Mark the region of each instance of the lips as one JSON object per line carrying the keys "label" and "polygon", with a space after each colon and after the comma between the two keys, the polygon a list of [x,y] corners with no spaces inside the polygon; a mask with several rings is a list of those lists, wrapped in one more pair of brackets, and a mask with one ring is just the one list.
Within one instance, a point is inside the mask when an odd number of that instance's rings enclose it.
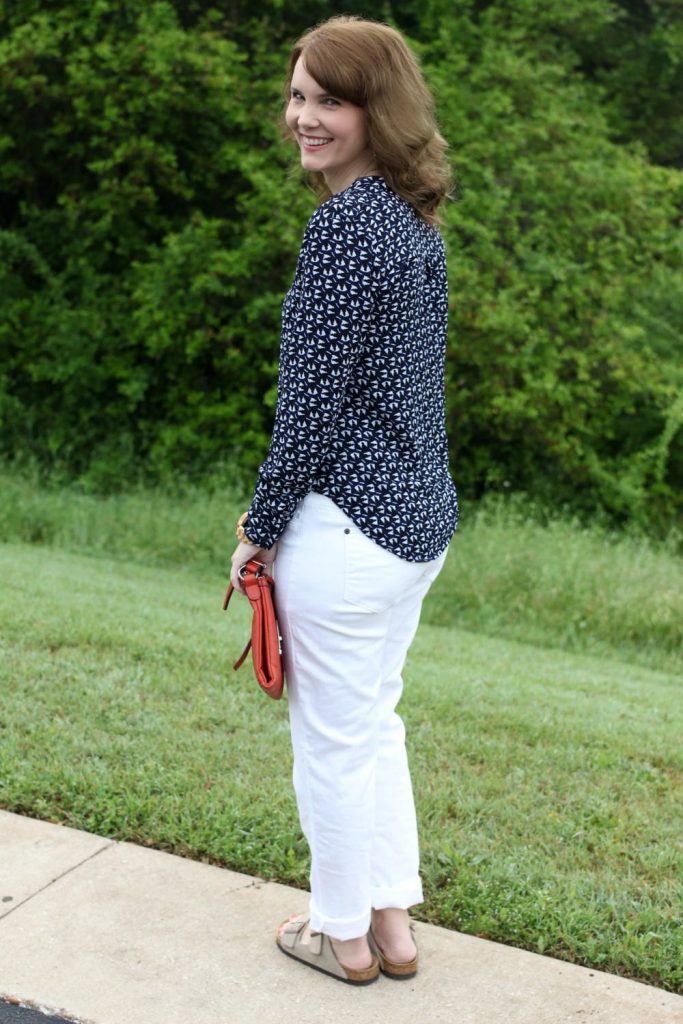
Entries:
{"label": "lips", "polygon": [[311,150],[322,149],[334,140],[330,137],[317,137],[300,135],[301,141],[305,149],[313,151]]}

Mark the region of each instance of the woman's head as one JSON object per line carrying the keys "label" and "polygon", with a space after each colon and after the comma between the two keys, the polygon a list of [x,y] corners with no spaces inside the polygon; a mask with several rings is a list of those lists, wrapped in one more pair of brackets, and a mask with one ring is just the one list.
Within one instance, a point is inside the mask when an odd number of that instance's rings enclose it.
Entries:
{"label": "woman's head", "polygon": [[[341,108],[357,109],[358,129],[354,137],[359,174],[378,173],[428,221],[435,221],[437,207],[449,191],[450,175],[445,156],[446,144],[436,127],[432,97],[424,82],[418,63],[398,31],[382,23],[344,16],[330,19],[303,35],[292,48],[286,83],[286,93],[289,103],[286,118],[301,147],[303,166],[313,172],[320,193],[327,192],[324,163],[335,157],[336,140],[331,144],[326,156],[322,143],[318,154],[313,143],[306,153],[301,140],[302,129],[308,129],[314,139],[333,138],[335,110],[332,100],[342,101]],[[309,97],[300,89],[291,90],[303,81],[312,95],[312,83],[317,86],[316,93],[330,111],[326,124],[323,108],[318,108],[320,123],[315,122],[316,111],[311,104],[306,112],[310,122],[297,123],[296,107],[303,111],[301,94],[308,105]]]}
{"label": "woman's head", "polygon": [[377,172],[369,143],[365,111],[362,107],[331,93],[314,79],[308,72],[300,56],[293,69],[290,86],[290,97],[285,116],[287,125],[296,138],[300,148],[302,166],[314,175],[323,178],[330,192],[338,192],[347,187],[359,176]]}

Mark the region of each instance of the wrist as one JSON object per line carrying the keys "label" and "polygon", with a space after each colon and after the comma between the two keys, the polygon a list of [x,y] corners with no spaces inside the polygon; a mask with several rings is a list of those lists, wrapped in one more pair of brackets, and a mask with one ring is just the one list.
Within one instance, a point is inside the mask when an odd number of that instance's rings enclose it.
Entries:
{"label": "wrist", "polygon": [[255,542],[250,539],[246,532],[245,527],[247,520],[248,513],[246,512],[239,517],[236,527],[236,536],[241,543],[254,546],[258,546]]}

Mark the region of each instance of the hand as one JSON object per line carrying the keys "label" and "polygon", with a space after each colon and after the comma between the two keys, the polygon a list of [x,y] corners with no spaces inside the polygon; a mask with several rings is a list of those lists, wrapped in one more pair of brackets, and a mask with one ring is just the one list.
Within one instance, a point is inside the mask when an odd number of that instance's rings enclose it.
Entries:
{"label": "hand", "polygon": [[265,564],[267,573],[271,574],[277,551],[277,542],[269,549],[260,548],[258,545],[239,542],[232,556],[230,578],[234,588],[241,593],[245,593],[242,581],[239,575],[240,568],[250,560],[254,559]]}

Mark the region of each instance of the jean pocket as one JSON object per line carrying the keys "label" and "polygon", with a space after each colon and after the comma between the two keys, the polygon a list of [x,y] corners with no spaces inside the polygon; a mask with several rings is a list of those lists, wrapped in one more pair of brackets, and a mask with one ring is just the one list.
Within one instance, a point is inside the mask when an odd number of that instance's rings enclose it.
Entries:
{"label": "jean pocket", "polygon": [[348,603],[366,611],[378,613],[387,610],[399,599],[405,588],[412,563],[407,562],[376,544],[355,527],[351,527],[344,530],[344,598]]}

